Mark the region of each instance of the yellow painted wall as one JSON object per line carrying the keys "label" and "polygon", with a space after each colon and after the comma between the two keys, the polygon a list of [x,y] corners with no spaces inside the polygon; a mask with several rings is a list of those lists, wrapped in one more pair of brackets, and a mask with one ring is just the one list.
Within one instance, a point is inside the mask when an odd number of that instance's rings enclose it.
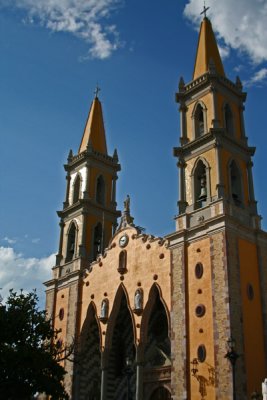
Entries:
{"label": "yellow painted wall", "polygon": [[[244,355],[247,377],[248,394],[251,394],[256,388],[260,393],[261,387],[261,383],[266,376],[266,367],[264,357],[265,352],[264,347],[264,340],[260,288],[258,262],[257,257],[257,249],[255,244],[239,238],[238,244],[240,265],[241,291],[243,310],[244,342]],[[254,296],[253,300],[249,300],[247,293],[247,286],[250,282],[254,290]]]}
{"label": "yellow painted wall", "polygon": [[[215,368],[214,349],[213,317],[212,294],[212,277],[210,251],[210,238],[200,240],[188,245],[187,251],[188,297],[188,306],[189,348],[189,360],[191,361],[197,357],[197,350],[200,345],[205,345],[207,353],[207,357],[204,363],[199,363],[198,368],[198,375],[208,380],[209,376],[208,368]],[[199,381],[190,374],[190,382],[191,400],[200,400],[199,387]],[[195,267],[198,262],[203,263],[204,273],[202,279],[197,279],[195,275]],[[195,309],[199,304],[203,304],[206,309],[205,316],[198,318],[195,313]],[[211,399],[215,398],[215,387],[211,385],[206,385],[207,395],[207,399]],[[193,367],[190,364],[190,369]]]}

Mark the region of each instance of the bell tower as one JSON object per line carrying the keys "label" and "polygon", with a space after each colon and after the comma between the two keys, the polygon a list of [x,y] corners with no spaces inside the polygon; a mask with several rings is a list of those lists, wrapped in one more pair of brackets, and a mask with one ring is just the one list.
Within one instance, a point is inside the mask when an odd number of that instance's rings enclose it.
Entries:
{"label": "bell tower", "polygon": [[[172,313],[173,349],[182,349],[174,352],[172,382],[174,399],[249,399],[255,388],[260,393],[260,385],[266,375],[266,334],[267,234],[261,230],[254,193],[252,171],[252,158],[256,149],[249,146],[245,131],[243,115],[246,97],[239,77],[233,83],[226,76],[210,20],[205,16],[201,24],[192,81],[186,84],[181,77],[176,100],[179,104],[181,134],[179,147],[174,148],[174,155],[178,158],[179,186],[178,215],[176,219],[176,232],[168,236],[172,253]],[[230,337],[236,344],[235,353],[238,357],[233,368],[227,357],[227,342]],[[177,379],[186,370],[184,381]]]}
{"label": "bell tower", "polygon": [[[116,208],[116,186],[117,174],[120,168],[116,149],[112,157],[108,155],[102,110],[102,106],[98,96],[99,89],[97,89],[88,115],[78,153],[75,154],[70,150],[67,162],[64,166],[66,173],[66,195],[62,210],[57,212],[60,219],[60,236],[58,253],[56,257],[56,264],[53,268],[53,279],[45,283],[47,290],[47,309],[56,327],[61,329],[61,336],[68,345],[77,339],[79,322],[81,311],[81,295],[82,279],[90,263],[99,257],[107,246],[117,226],[117,219],[121,214]],[[73,373],[73,364],[65,360],[65,369],[69,372],[66,376],[66,388],[71,392]]]}

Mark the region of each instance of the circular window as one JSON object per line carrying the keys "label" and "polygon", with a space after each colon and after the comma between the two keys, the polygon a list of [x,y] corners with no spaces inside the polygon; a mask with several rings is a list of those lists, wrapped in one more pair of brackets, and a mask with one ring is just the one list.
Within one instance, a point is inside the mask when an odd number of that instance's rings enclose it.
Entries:
{"label": "circular window", "polygon": [[197,263],[195,267],[195,275],[197,279],[201,279],[203,275],[203,271],[204,272],[202,263]]}
{"label": "circular window", "polygon": [[63,320],[64,316],[64,308],[61,308],[59,311],[59,319],[62,320]]}
{"label": "circular window", "polygon": [[248,283],[250,284],[247,284],[247,295],[249,300],[253,300],[254,296],[254,290],[252,284]]}
{"label": "circular window", "polygon": [[206,309],[204,305],[201,304],[197,306],[195,310],[195,312],[197,317],[200,317],[204,316],[204,315],[206,311]]}
{"label": "circular window", "polygon": [[206,349],[204,345],[201,345],[198,347],[197,354],[198,361],[203,363],[206,359]]}

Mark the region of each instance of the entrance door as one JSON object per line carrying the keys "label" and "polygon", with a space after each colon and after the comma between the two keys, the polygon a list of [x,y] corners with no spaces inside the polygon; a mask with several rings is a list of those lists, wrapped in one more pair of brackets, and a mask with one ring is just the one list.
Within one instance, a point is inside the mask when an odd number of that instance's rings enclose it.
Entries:
{"label": "entrance door", "polygon": [[150,398],[150,400],[171,400],[171,395],[169,391],[164,387],[159,387],[153,392]]}

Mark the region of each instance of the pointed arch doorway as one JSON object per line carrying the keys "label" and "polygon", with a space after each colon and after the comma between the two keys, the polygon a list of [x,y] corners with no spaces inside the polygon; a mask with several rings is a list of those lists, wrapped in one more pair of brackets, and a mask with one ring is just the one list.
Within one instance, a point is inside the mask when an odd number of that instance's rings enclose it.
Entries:
{"label": "pointed arch doorway", "polygon": [[171,395],[168,389],[167,389],[163,386],[161,386],[154,390],[149,399],[150,400],[171,400]]}

